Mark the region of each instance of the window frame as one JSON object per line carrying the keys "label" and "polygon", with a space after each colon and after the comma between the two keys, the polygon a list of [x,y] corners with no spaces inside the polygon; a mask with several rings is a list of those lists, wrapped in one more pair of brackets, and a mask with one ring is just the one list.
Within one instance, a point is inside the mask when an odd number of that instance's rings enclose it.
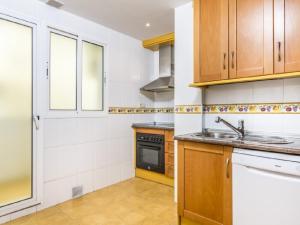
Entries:
{"label": "window frame", "polygon": [[[104,117],[108,116],[107,107],[107,78],[108,52],[107,54],[108,45],[98,39],[92,38],[88,36],[77,34],[67,31],[67,29],[62,29],[52,26],[48,26],[47,35],[48,47],[47,69],[46,73],[47,81],[47,89],[48,87],[47,96],[47,118],[66,118],[89,117]],[[64,36],[72,38],[77,40],[77,60],[76,71],[77,69],[76,78],[76,110],[62,110],[50,109],[50,49],[51,33],[55,33]],[[101,111],[95,110],[82,110],[82,54],[83,42],[87,42],[93,44],[103,47],[103,91],[103,110]]]}
{"label": "window frame", "polygon": [[[61,31],[53,29],[49,29],[49,47],[48,66],[47,77],[49,81],[48,84],[48,96],[49,94],[48,109],[50,111],[68,111],[68,112],[72,111],[77,111],[78,109],[78,85],[78,37]],[[51,109],[51,71],[50,67],[51,61],[51,34],[53,34],[60,35],[60,36],[72,39],[76,41],[76,74],[75,81],[76,79],[75,90],[75,108],[73,109]]]}
{"label": "window frame", "polygon": [[[80,92],[78,100],[79,102],[79,115],[86,116],[90,116],[105,115],[107,110],[106,105],[107,100],[106,97],[106,70],[106,58],[107,60],[106,53],[106,44],[99,42],[87,37],[81,37],[80,40],[80,55],[81,53],[80,68],[79,76],[80,82],[80,88],[78,88]],[[102,85],[102,110],[84,110],[82,107],[82,90],[83,72],[82,63],[83,59],[82,55],[83,48],[83,44],[84,42],[96,45],[102,47],[103,55],[102,64],[103,62]]]}

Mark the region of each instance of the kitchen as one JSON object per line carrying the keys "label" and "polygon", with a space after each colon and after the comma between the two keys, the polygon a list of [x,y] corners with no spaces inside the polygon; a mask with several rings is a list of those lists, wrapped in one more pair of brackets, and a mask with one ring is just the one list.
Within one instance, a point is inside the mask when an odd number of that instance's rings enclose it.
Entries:
{"label": "kitchen", "polygon": [[1,147],[0,204],[0,223],[17,224],[189,224],[259,225],[278,224],[299,225],[300,219],[296,206],[299,201],[300,147],[299,117],[300,107],[300,62],[299,18],[300,2],[296,0],[198,0],[134,1],[75,1],[3,0],[0,4],[1,61],[0,74],[3,89],[1,118]]}

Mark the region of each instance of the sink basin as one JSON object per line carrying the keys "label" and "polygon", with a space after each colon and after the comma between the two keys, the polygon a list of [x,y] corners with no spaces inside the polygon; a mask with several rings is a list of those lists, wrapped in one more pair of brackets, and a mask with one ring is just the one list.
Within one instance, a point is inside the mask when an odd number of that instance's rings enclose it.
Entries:
{"label": "sink basin", "polygon": [[284,138],[276,136],[267,136],[251,135],[247,135],[240,141],[256,142],[264,144],[287,144],[292,143],[292,142]]}
{"label": "sink basin", "polygon": [[220,132],[208,132],[204,133],[197,133],[192,136],[201,137],[203,137],[219,139],[237,139],[238,137],[238,136],[232,133]]}
{"label": "sink basin", "polygon": [[229,139],[230,141],[245,142],[249,142],[265,144],[288,144],[293,143],[293,142],[281,137],[275,136],[267,136],[253,135],[249,134],[247,135],[243,138],[242,139],[237,136],[236,134],[228,132],[216,132],[208,131],[204,133],[196,133],[191,136],[202,138],[223,139]]}

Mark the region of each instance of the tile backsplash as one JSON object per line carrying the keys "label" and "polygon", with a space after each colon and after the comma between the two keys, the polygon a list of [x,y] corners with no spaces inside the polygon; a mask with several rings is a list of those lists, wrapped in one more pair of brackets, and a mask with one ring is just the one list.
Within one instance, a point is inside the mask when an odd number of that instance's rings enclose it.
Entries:
{"label": "tile backsplash", "polygon": [[235,125],[239,119],[244,119],[247,130],[257,132],[277,133],[284,135],[300,135],[300,114],[300,78],[291,78],[293,79],[275,80],[263,81],[247,83],[216,86],[210,87],[206,89],[205,98],[205,127],[212,128],[227,129],[223,125],[214,123],[217,112],[217,114]]}
{"label": "tile backsplash", "polygon": [[205,102],[207,104],[234,104],[257,103],[287,103],[300,102],[300,78],[293,78],[291,79],[271,80],[245,83],[215,86],[210,87],[206,89]]}

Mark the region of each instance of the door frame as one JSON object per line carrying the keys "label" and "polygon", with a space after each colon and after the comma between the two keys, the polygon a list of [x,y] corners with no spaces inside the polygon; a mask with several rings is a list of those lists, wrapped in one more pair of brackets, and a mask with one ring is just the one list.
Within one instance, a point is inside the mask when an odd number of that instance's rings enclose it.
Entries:
{"label": "door frame", "polygon": [[38,81],[37,74],[37,22],[31,22],[34,21],[32,18],[27,18],[14,12],[8,11],[10,10],[0,8],[0,19],[4,20],[32,28],[32,106],[32,138],[31,136],[32,142],[32,198],[24,200],[7,205],[0,208],[0,217],[9,215],[10,214],[39,205],[41,200],[41,193],[40,191],[42,187],[42,162],[39,160],[42,160],[42,156],[38,150],[41,146],[41,142],[40,137],[42,137],[41,130],[43,129],[40,125],[38,130],[35,125],[33,120],[33,116],[38,115],[38,93],[37,85]]}

